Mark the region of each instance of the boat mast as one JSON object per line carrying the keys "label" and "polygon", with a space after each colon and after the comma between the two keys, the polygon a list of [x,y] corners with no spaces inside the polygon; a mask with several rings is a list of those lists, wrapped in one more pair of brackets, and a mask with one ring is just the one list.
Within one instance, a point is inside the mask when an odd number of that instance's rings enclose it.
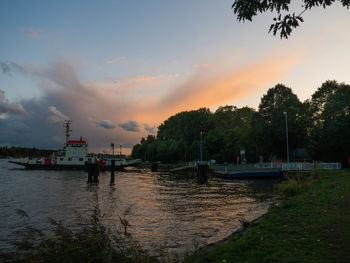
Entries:
{"label": "boat mast", "polygon": [[70,133],[72,130],[71,131],[70,126],[71,120],[65,120],[64,125],[63,125],[65,128],[66,144],[69,140],[70,138]]}

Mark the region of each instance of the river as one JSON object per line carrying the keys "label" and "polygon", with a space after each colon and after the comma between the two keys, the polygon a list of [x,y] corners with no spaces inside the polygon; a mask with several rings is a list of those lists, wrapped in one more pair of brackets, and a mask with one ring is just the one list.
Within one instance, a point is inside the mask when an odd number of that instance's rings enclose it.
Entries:
{"label": "river", "polygon": [[[210,178],[207,184],[198,184],[194,177],[159,172],[153,173],[146,169],[139,169],[131,168],[124,172],[117,172],[114,187],[109,186],[109,173],[100,173],[99,185],[87,186],[87,174],[82,171],[63,171],[23,170],[18,166],[3,159],[0,164],[0,248],[7,248],[9,240],[15,238],[11,233],[29,224],[44,230],[49,228],[48,217],[60,220],[68,226],[75,227],[77,214],[84,215],[90,212],[97,202],[104,216],[103,220],[109,226],[119,225],[119,218],[126,210],[130,210],[126,217],[130,225],[128,229],[134,238],[145,248],[151,250],[162,248],[172,252],[180,253],[193,248],[195,244],[201,246],[220,240],[242,226],[240,220],[251,220],[266,212],[270,204],[275,202],[277,195],[274,187],[278,181],[271,179],[247,180],[225,180],[217,178]],[[29,215],[28,219],[20,218],[16,212],[16,208],[23,210]]]}

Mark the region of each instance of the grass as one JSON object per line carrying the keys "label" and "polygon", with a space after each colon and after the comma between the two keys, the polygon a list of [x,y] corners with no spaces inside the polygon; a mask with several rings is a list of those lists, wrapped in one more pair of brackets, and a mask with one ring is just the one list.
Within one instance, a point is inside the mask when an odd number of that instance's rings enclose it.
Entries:
{"label": "grass", "polygon": [[336,171],[326,172],[318,170],[308,175],[299,174],[285,182],[279,188],[286,199],[280,205],[272,206],[269,211],[262,219],[250,224],[246,231],[233,236],[227,243],[218,246],[201,254],[198,252],[187,258],[185,262],[306,262],[350,262],[350,171]]}

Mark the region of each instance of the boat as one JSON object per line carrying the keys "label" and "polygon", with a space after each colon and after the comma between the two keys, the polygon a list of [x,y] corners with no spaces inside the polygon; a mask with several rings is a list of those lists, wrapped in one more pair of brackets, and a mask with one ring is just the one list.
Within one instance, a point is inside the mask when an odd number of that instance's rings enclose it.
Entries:
{"label": "boat", "polygon": [[111,160],[115,160],[115,170],[121,170],[125,167],[137,163],[137,160],[129,162],[124,159],[118,158],[114,158],[114,154],[111,158],[104,158],[99,155],[88,153],[88,145],[87,140],[84,140],[81,136],[79,140],[70,140],[70,127],[71,121],[67,121],[63,124],[66,129],[66,141],[64,144],[63,150],[59,151],[53,153],[51,157],[35,158],[12,159],[8,162],[23,166],[25,169],[40,170],[86,170],[86,163],[91,162],[93,163],[98,162],[99,166],[101,170],[110,170],[111,166]]}

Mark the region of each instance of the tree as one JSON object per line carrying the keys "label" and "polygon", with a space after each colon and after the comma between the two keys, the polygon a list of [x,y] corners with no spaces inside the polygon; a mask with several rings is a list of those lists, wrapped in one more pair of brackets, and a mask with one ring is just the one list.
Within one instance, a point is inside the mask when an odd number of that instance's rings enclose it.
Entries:
{"label": "tree", "polygon": [[347,162],[347,160],[350,156],[350,91],[350,85],[346,85],[342,83],[339,87],[334,93],[330,95],[327,102],[325,103],[324,110],[321,116],[323,120],[323,136],[320,145],[323,149],[322,153],[325,159],[333,161],[342,161],[345,165]]}
{"label": "tree", "polygon": [[312,118],[311,144],[312,154],[318,159],[326,161],[341,161],[345,164],[350,154],[349,150],[350,146],[350,86],[343,83],[338,83],[335,81],[326,81],[312,96],[311,100],[309,101]]}
{"label": "tree", "polygon": [[284,112],[288,113],[288,131],[290,148],[304,147],[306,144],[306,137],[305,108],[304,104],[300,102],[297,96],[293,93],[291,89],[281,84],[277,84],[275,87],[268,90],[267,94],[262,97],[259,109],[260,118],[259,120],[261,128],[259,130],[259,134],[261,145],[265,154],[275,154],[280,157],[284,157],[286,152],[286,141],[285,117]]}
{"label": "tree", "polygon": [[160,140],[178,139],[184,139],[187,144],[191,144],[195,140],[199,138],[200,132],[208,132],[212,127],[211,116],[212,114],[209,109],[205,108],[199,108],[201,109],[190,111],[180,112],[164,121],[158,128],[157,138]]}
{"label": "tree", "polygon": [[324,133],[324,117],[323,113],[326,105],[329,100],[329,97],[333,94],[339,89],[340,85],[334,80],[328,80],[322,84],[307,102],[305,102],[309,105],[308,111],[309,115],[308,117],[310,121],[309,125],[310,133],[309,131],[310,139],[310,143],[309,148],[311,153],[317,158],[324,158],[322,151],[324,150],[320,150],[320,143],[323,139]]}
{"label": "tree", "polygon": [[297,14],[295,12],[282,15],[283,12],[289,12],[289,9],[291,2],[290,0],[235,0],[232,6],[233,11],[237,16],[238,21],[252,21],[252,18],[258,14],[256,13],[263,13],[269,11],[277,13],[277,17],[273,19],[274,23],[269,27],[269,33],[272,31],[275,36],[277,32],[280,32],[280,37],[287,39],[290,35],[293,29],[299,26],[299,23],[304,21],[302,15],[306,11],[312,9],[310,8],[321,6],[325,8],[331,5],[336,1],[340,1],[343,7],[350,8],[350,0],[302,0],[301,9],[302,11]]}

